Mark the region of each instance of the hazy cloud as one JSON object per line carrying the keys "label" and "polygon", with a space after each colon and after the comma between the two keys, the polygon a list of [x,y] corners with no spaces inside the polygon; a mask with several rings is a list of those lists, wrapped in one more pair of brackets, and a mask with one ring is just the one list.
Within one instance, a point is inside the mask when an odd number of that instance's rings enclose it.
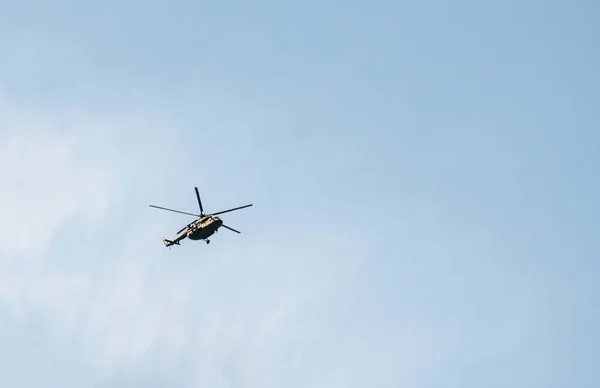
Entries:
{"label": "hazy cloud", "polygon": [[[163,221],[156,213],[138,220],[121,217],[123,203],[147,208],[129,192],[139,171],[152,168],[159,176],[166,156],[153,158],[159,126],[142,126],[147,138],[135,144],[144,160],[129,156],[131,147],[115,141],[141,133],[141,126],[132,126],[133,119],[89,116],[89,125],[81,115],[44,114],[33,109],[26,115],[18,115],[11,109],[4,109],[4,120],[10,122],[7,140],[1,148],[3,188],[0,198],[2,209],[0,303],[12,318],[26,326],[38,321],[48,333],[35,341],[48,344],[49,335],[73,339],[76,353],[59,354],[55,357],[80,357],[97,381],[116,385],[144,381],[148,375],[174,382],[178,377],[196,386],[267,386],[315,384],[329,376],[339,382],[350,382],[362,359],[351,346],[354,340],[335,327],[348,319],[328,312],[328,307],[369,256],[369,245],[356,240],[350,228],[328,222],[310,223],[307,217],[251,234],[243,251],[209,251],[202,244],[186,251],[195,257],[189,260],[177,250],[165,252],[158,237],[167,230]],[[65,130],[52,122],[64,122]]]}

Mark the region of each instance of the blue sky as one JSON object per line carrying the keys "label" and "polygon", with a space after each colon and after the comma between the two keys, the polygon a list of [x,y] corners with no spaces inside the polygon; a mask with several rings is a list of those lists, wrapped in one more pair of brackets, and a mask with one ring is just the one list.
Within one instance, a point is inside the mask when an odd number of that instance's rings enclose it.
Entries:
{"label": "blue sky", "polygon": [[[597,276],[600,266],[598,175],[600,58],[597,48],[599,5],[592,1],[418,2],[304,2],[286,5],[272,1],[209,3],[143,1],[82,3],[0,2],[0,159],[0,339],[0,380],[2,386],[119,387],[447,387],[597,387],[600,380],[595,363],[600,343]],[[199,186],[207,212],[253,202],[254,206],[222,217],[242,235],[223,230],[209,244],[188,242],[166,252],[160,238],[172,235],[191,218],[148,208],[149,203],[195,212],[194,186]]]}

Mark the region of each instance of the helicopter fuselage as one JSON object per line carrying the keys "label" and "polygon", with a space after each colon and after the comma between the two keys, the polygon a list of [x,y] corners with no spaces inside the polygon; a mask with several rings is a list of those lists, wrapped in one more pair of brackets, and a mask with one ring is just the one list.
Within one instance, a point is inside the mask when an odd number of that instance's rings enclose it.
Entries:
{"label": "helicopter fuselage", "polygon": [[223,223],[223,222],[219,217],[215,216],[206,216],[196,221],[186,229],[185,233],[187,238],[191,240],[205,240],[216,232]]}
{"label": "helicopter fuselage", "polygon": [[223,224],[223,221],[217,216],[208,215],[200,218],[189,225],[185,228],[173,239],[163,239],[163,244],[167,247],[180,243],[180,241],[186,238],[193,240],[204,240],[209,243],[208,237],[212,236]]}

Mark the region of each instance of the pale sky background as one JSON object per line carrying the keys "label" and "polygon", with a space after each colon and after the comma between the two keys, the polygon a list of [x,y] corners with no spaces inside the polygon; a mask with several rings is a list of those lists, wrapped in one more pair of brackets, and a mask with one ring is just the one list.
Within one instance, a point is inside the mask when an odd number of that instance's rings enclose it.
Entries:
{"label": "pale sky background", "polygon": [[[600,196],[600,75],[600,5],[597,1],[409,2],[301,1],[205,2],[111,1],[0,2],[0,387],[60,387],[407,388],[583,388],[600,386],[599,352]],[[149,208],[149,203],[196,212],[194,186],[199,186],[207,212],[252,203],[254,207],[222,216],[241,235],[222,229],[208,244],[186,241],[169,251],[162,246],[162,236],[169,237],[193,218]]]}

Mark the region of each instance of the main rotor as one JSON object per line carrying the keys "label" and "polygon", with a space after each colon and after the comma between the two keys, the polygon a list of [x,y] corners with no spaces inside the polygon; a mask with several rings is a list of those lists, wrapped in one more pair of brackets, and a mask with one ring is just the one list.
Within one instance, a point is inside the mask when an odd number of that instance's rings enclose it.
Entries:
{"label": "main rotor", "polygon": [[[221,211],[213,213],[205,214],[200,196],[199,191],[197,187],[195,187],[195,191],[200,211],[200,214],[195,214],[172,209],[153,205],[148,206],[159,209],[173,212],[192,216],[200,218],[207,216],[214,216],[253,206],[253,204],[250,204],[242,206]],[[223,224],[220,225],[228,229],[237,233],[241,233],[240,232]],[[179,233],[184,230],[188,227],[194,223],[192,222],[178,232]]]}

